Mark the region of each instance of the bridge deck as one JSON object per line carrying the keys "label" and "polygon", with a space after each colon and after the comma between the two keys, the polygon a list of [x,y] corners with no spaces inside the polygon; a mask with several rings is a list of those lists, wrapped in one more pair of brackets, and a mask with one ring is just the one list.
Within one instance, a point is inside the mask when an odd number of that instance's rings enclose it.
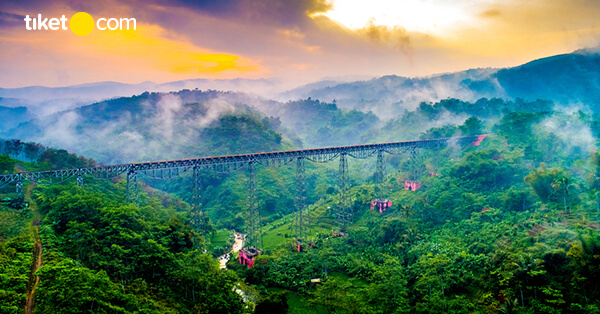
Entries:
{"label": "bridge deck", "polygon": [[386,152],[391,154],[410,150],[410,149],[439,147],[449,143],[463,144],[480,140],[480,136],[461,137],[426,140],[369,144],[284,151],[219,156],[160,161],[134,163],[114,165],[44,171],[15,173],[0,175],[0,183],[31,181],[35,182],[45,178],[60,178],[64,180],[74,176],[91,175],[95,176],[104,175],[114,177],[126,172],[131,172],[176,169],[182,168],[187,169],[196,167],[203,168],[212,168],[216,170],[220,167],[227,166],[239,167],[252,162],[263,164],[271,162],[290,162],[295,159],[302,158],[315,162],[327,162],[336,158],[341,154],[346,154],[354,158],[366,158],[379,151]]}

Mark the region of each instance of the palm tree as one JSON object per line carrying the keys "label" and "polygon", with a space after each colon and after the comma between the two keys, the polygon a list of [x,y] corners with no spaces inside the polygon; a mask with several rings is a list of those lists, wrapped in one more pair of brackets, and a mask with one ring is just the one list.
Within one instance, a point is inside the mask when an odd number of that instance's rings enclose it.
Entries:
{"label": "palm tree", "polygon": [[[514,273],[516,278],[519,282],[519,286],[521,299],[521,305],[524,306],[523,290],[522,290],[524,283],[526,286],[538,275],[544,274],[543,265],[542,266],[543,261],[539,259],[535,259],[529,254],[527,259],[521,255],[520,259],[520,263],[513,263],[513,265],[517,267]],[[533,288],[536,300],[537,298],[537,291],[534,286]]]}

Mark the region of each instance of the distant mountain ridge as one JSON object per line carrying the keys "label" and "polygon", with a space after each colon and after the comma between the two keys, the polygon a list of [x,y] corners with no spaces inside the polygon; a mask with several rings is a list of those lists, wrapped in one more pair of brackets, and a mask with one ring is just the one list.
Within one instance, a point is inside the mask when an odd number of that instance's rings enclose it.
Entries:
{"label": "distant mountain ridge", "polygon": [[18,107],[6,107],[0,106],[0,117],[4,117],[0,121],[0,132],[4,130],[8,130],[17,127],[20,123],[28,121],[32,119],[33,117],[30,112],[28,112],[27,108],[22,106]]}
{"label": "distant mountain ridge", "polygon": [[206,152],[204,130],[218,124],[220,118],[226,115],[260,115],[247,104],[252,104],[252,98],[242,94],[211,91],[205,92],[184,90],[179,92],[165,93],[143,93],[137,96],[116,98],[57,113],[41,118],[22,123],[17,127],[0,135],[6,138],[15,138],[27,141],[33,141],[56,147],[62,148],[106,162],[140,161],[161,158],[182,158],[186,156],[201,156]]}
{"label": "distant mountain ridge", "polygon": [[495,73],[496,69],[475,69],[465,71],[423,78],[410,78],[393,75],[374,78],[370,80],[345,83],[312,90],[304,93],[293,91],[287,92],[290,96],[294,95],[300,99],[308,97],[326,102],[335,102],[342,108],[360,110],[366,112],[372,111],[383,119],[388,119],[401,113],[406,109],[415,109],[421,101],[435,101],[447,98],[456,98],[468,100],[476,100],[480,98],[493,96],[488,93],[477,93],[461,82],[468,80],[477,80]]}
{"label": "distant mountain ridge", "polygon": [[91,100],[115,97],[116,96],[129,96],[142,93],[158,84],[151,82],[145,82],[137,84],[130,84],[108,81],[106,82],[101,82],[61,87],[30,86],[26,87],[8,89],[6,88],[0,88],[0,97],[23,99],[31,101],[42,101],[50,99],[57,99],[61,98],[68,99],[74,99]]}
{"label": "distant mountain ridge", "polygon": [[501,98],[513,100],[519,98],[531,101],[538,99],[552,100],[558,104],[566,105],[579,104],[586,106],[597,112],[600,107],[600,56],[597,50],[580,50],[575,52],[538,59],[519,66],[503,69],[473,69],[465,71],[418,78],[409,78],[392,75],[372,79],[316,88],[307,91],[305,86],[286,92],[289,97],[318,99],[327,102],[335,101],[342,108],[373,112],[383,119],[388,119],[407,109],[414,109],[420,102],[434,102],[447,98],[456,98],[472,102],[482,98]]}
{"label": "distant mountain ridge", "polygon": [[148,81],[136,84],[131,84],[108,81],[60,87],[31,86],[16,88],[0,88],[0,106],[11,107],[26,106],[33,115],[44,116],[57,112],[67,110],[113,98],[134,96],[147,92],[171,92],[189,89],[230,91],[274,96],[279,93],[279,81],[275,79],[243,79],[239,78],[228,80],[206,79],[193,79],[169,82],[160,84]]}
{"label": "distant mountain ridge", "polygon": [[531,99],[539,98],[552,100],[565,105],[576,103],[581,103],[597,108],[600,104],[600,55],[592,54],[572,53],[536,60],[515,68],[499,70],[494,76],[509,97]]}
{"label": "distant mountain ridge", "polygon": [[62,87],[31,86],[16,88],[0,88],[0,98],[8,98],[25,100],[30,101],[44,101],[50,99],[76,99],[96,101],[112,98],[126,96],[138,95],[144,92],[165,92],[178,91],[184,89],[220,90],[224,91],[247,92],[251,92],[259,89],[264,90],[272,89],[280,82],[275,79],[244,79],[238,78],[229,80],[209,79],[194,79],[184,80],[162,83],[155,83],[150,81],[134,84],[130,84],[111,81],[100,82],[81,84]]}
{"label": "distant mountain ridge", "polygon": [[[128,97],[146,92],[169,92],[188,89],[232,91],[245,94],[249,102],[265,104],[267,99],[274,99],[278,102],[312,99],[327,103],[334,103],[341,109],[372,112],[380,119],[386,121],[401,114],[406,110],[413,110],[422,102],[436,102],[450,97],[472,102],[482,98],[499,98],[513,100],[520,98],[530,102],[539,99],[550,100],[565,106],[576,105],[590,108],[595,112],[600,111],[600,57],[598,49],[587,49],[535,60],[519,66],[504,69],[484,68],[413,78],[392,75],[348,82],[348,78],[330,78],[281,92],[281,81],[274,79],[240,79],[224,80],[194,79],[163,83],[145,82],[137,84],[129,84],[114,82],[102,82],[55,88],[36,86],[0,90],[0,107],[27,107],[28,115],[22,116],[17,123],[23,122],[23,117],[35,116],[40,117],[117,97]],[[0,131],[6,131],[7,126],[0,126]]]}
{"label": "distant mountain ridge", "polygon": [[[277,147],[264,144],[254,145],[265,141],[251,139],[260,134],[273,138],[270,143],[276,142],[276,134],[283,135],[288,142],[296,148],[347,145],[354,144],[357,138],[369,137],[371,132],[380,125],[380,121],[373,113],[340,110],[336,105],[312,100],[294,101],[283,103],[240,92],[230,92],[191,90],[182,90],[177,92],[161,93],[143,93],[137,96],[115,98],[37,118],[19,124],[8,130],[0,130],[0,137],[38,142],[50,146],[63,148],[108,163],[152,160],[160,158],[182,158],[212,154],[225,154],[259,152],[268,147],[274,151]],[[230,140],[221,142],[210,135],[215,132]],[[232,139],[241,139],[243,143],[233,145]],[[230,126],[225,130],[218,130],[224,123]],[[260,130],[259,133],[249,131],[253,129]],[[20,107],[20,111],[26,112],[26,108]],[[6,108],[14,112],[18,108]]]}

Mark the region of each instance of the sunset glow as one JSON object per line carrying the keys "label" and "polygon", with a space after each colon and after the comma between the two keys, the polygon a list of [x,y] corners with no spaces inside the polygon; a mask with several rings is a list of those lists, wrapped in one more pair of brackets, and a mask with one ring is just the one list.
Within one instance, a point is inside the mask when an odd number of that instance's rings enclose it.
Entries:
{"label": "sunset glow", "polygon": [[[58,86],[105,81],[133,83],[149,80],[160,82],[197,78],[275,78],[296,85],[308,83],[325,77],[352,76],[370,77],[392,74],[403,76],[419,76],[484,67],[505,67],[517,65],[534,59],[599,45],[600,33],[596,18],[600,12],[600,2],[589,0],[567,1],[563,0],[543,1],[490,0],[482,1],[450,0],[443,1],[423,0],[390,1],[386,0],[361,1],[357,0],[308,0],[292,2],[275,0],[261,4],[247,0],[229,0],[217,3],[200,1],[180,3],[158,1],[151,5],[111,1],[92,4],[82,2],[40,1],[3,3],[0,12],[0,87],[16,87],[32,85]],[[42,14],[49,17],[72,16],[77,12],[87,12],[93,17],[136,18],[137,31],[93,31],[87,36],[76,36],[69,30],[25,30],[24,16]]]}
{"label": "sunset glow", "polygon": [[371,23],[392,28],[397,27],[401,27],[409,31],[437,34],[443,34],[472,22],[472,18],[464,9],[457,5],[449,5],[442,2],[424,1],[418,0],[396,1],[374,0],[370,1],[352,0],[336,0],[332,3],[333,7],[329,12],[315,14],[316,16],[321,15],[325,16],[353,30],[360,29]]}

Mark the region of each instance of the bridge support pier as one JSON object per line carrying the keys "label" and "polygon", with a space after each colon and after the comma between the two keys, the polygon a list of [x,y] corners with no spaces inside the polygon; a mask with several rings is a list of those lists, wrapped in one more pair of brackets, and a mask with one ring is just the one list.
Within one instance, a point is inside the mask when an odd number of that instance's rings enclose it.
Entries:
{"label": "bridge support pier", "polygon": [[257,207],[256,200],[256,189],[257,185],[256,180],[256,162],[252,160],[248,164],[248,194],[247,223],[247,227],[248,241],[246,246],[262,246],[262,236],[260,223],[261,223],[260,215]]}
{"label": "bridge support pier", "polygon": [[203,234],[206,230],[206,219],[202,211],[201,188],[201,180],[200,167],[196,166],[193,169],[193,181],[192,200],[191,221],[192,225],[199,233]]}
{"label": "bridge support pier", "polygon": [[352,209],[350,206],[350,202],[348,192],[348,174],[347,153],[344,152],[340,154],[339,169],[339,179],[340,199],[336,213],[335,217],[337,224],[341,226],[345,226],[349,225],[352,221]]}
{"label": "bridge support pier", "polygon": [[382,185],[384,177],[384,160],[383,151],[378,149],[377,153],[376,170],[374,178],[375,184],[375,194],[376,198],[381,199],[383,199]]}
{"label": "bridge support pier", "polygon": [[138,205],[139,207],[138,185],[137,180],[137,171],[133,170],[130,169],[127,174],[127,202],[128,204],[135,203],[137,207]]}
{"label": "bridge support pier", "polygon": [[78,187],[83,187],[83,178],[80,173],[77,177],[76,182]]}
{"label": "bridge support pier", "polygon": [[415,181],[419,179],[419,178],[422,174],[422,165],[420,161],[420,152],[419,152],[417,147],[413,147],[410,151],[410,165],[411,169],[410,180]]}
{"label": "bridge support pier", "polygon": [[305,211],[306,207],[306,194],[305,171],[305,157],[298,157],[297,161],[296,178],[296,186],[297,190],[296,197],[296,235],[299,239],[302,237],[306,228],[307,220],[308,216]]}

